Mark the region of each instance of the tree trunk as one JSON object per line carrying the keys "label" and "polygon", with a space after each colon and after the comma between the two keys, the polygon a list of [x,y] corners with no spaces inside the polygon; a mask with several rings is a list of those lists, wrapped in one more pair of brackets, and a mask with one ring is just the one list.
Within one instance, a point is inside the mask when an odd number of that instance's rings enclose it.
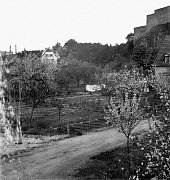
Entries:
{"label": "tree trunk", "polygon": [[67,125],[67,134],[70,135],[70,126],[68,122]]}
{"label": "tree trunk", "polygon": [[80,81],[78,79],[77,81],[77,87],[81,86],[80,85]]}
{"label": "tree trunk", "polygon": [[17,138],[17,144],[22,144],[22,134],[20,122],[20,114],[18,118],[17,116],[17,126],[16,130]]}
{"label": "tree trunk", "polygon": [[30,122],[30,127],[32,123],[33,114],[35,107],[35,103],[34,101],[31,113]]}
{"label": "tree trunk", "polygon": [[128,174],[128,178],[130,178],[131,170],[131,157],[130,144],[130,136],[128,136],[127,139],[127,146],[128,160],[128,172],[129,170]]}
{"label": "tree trunk", "polygon": [[58,108],[59,116],[59,122],[61,118],[61,108]]}

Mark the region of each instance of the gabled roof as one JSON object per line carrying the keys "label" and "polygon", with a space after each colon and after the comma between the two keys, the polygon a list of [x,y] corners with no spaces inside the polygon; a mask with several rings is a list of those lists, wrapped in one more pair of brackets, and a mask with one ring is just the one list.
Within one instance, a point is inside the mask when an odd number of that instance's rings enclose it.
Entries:
{"label": "gabled roof", "polygon": [[56,55],[57,60],[58,58],[59,60],[60,56],[58,52],[55,52],[55,53],[49,48],[46,48],[43,52],[41,57],[43,57],[46,53],[50,53],[51,51],[52,55],[53,53],[55,57]]}
{"label": "gabled roof", "polygon": [[52,49],[51,51],[48,47],[45,51],[46,52],[52,52]]}

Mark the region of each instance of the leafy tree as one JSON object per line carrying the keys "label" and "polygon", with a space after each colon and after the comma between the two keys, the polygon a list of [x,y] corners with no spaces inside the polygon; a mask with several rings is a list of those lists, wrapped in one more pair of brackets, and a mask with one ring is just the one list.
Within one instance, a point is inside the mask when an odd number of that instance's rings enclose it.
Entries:
{"label": "leafy tree", "polygon": [[111,92],[110,94],[111,96],[108,105],[105,110],[106,114],[106,119],[113,124],[113,126],[117,128],[119,132],[123,133],[126,137],[127,143],[127,149],[129,160],[129,175],[130,177],[131,167],[131,160],[130,141],[130,137],[131,139],[133,129],[144,119],[144,112],[142,108],[141,107],[141,96],[144,90],[145,83],[144,80],[140,74],[135,70],[130,71],[125,68],[124,70],[117,73],[115,73],[107,80],[111,82],[107,83],[107,88],[109,88]]}
{"label": "leafy tree", "polygon": [[72,60],[66,64],[62,65],[58,71],[56,71],[55,76],[55,83],[58,84],[59,88],[59,91],[61,91],[63,87],[68,92],[69,87],[72,83],[73,86],[75,83],[78,88],[80,85],[80,83],[85,84],[94,83],[96,79],[96,75],[98,72],[99,71],[98,68],[91,64],[86,62],[81,62],[77,60]]}
{"label": "leafy tree", "polygon": [[169,131],[170,123],[169,125],[170,113],[170,91],[169,84],[164,81],[157,81],[157,79],[150,79],[150,81],[156,90],[159,95],[158,97],[160,98],[161,104],[156,110],[156,114],[151,113],[153,114],[150,118],[151,120],[155,122],[153,126],[151,126],[151,131],[147,138],[144,142],[138,143],[139,146],[143,152],[144,156],[144,157],[141,161],[141,166],[138,166],[137,169],[136,174],[136,178],[140,177],[144,178],[148,176],[151,178],[164,179],[170,179],[170,163],[169,165],[170,159],[169,160],[170,154],[170,142]]}
{"label": "leafy tree", "polygon": [[64,107],[64,100],[63,99],[55,98],[51,98],[51,103],[53,106],[58,108],[58,114],[59,122],[61,119],[61,111]]}
{"label": "leafy tree", "polygon": [[[136,97],[136,95],[135,93],[131,100],[126,96],[125,97],[125,101],[121,101],[118,103],[114,102],[114,101],[112,98],[108,106],[108,109],[104,112],[106,112],[106,119],[113,124],[113,125],[117,130],[125,135],[126,139],[127,149],[129,165],[129,174],[131,171],[131,158],[130,141],[130,137],[131,139],[133,129],[141,122],[144,118],[143,112],[140,107],[140,99]],[[125,94],[127,95],[129,94]]]}
{"label": "leafy tree", "polygon": [[17,58],[10,65],[10,73],[8,77],[8,82],[10,94],[17,100],[18,100],[19,94],[19,83],[21,86],[21,90],[22,100],[31,102],[32,106],[32,110],[30,120],[30,126],[31,124],[34,110],[37,105],[46,98],[49,94],[50,87],[46,70],[46,67],[42,64],[40,59],[35,56],[29,56],[23,59]]}
{"label": "leafy tree", "polygon": [[58,42],[57,41],[56,46],[55,44],[52,48],[53,52],[57,52],[60,51],[60,50],[62,47],[60,43]]}
{"label": "leafy tree", "polygon": [[157,53],[157,50],[152,48],[145,48],[147,47],[143,45],[141,46],[137,46],[134,48],[133,59],[138,68],[141,68],[141,66],[144,71],[144,72],[148,72],[146,71],[151,69],[151,68]]}
{"label": "leafy tree", "polygon": [[127,42],[128,41],[132,41],[130,40],[134,37],[134,33],[129,33],[126,37]]}
{"label": "leafy tree", "polygon": [[70,84],[72,81],[66,68],[65,70],[65,67],[62,67],[62,68],[55,72],[55,75],[54,82],[57,88],[56,87],[57,91],[56,93],[59,94],[63,93],[62,92],[63,87],[67,93],[70,85]]}
{"label": "leafy tree", "polygon": [[[98,66],[103,66],[112,61],[114,61],[116,55],[119,54],[123,57],[128,58],[131,53],[128,49],[130,45],[126,44],[122,44],[115,46],[109,45],[107,44],[103,45],[99,43],[79,43],[73,39],[71,39],[65,43],[64,47],[71,53],[72,53],[75,58],[76,59],[80,61],[87,62],[94,64]],[[132,48],[131,46],[130,48]]]}

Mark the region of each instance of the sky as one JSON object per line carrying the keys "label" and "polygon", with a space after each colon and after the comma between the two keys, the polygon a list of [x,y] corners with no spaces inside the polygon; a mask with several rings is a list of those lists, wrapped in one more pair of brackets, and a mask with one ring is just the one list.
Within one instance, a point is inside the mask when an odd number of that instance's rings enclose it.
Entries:
{"label": "sky", "polygon": [[42,50],[48,47],[51,47],[58,42],[63,45],[70,39],[74,39],[78,42],[86,43],[84,42],[98,43],[112,45],[118,44],[126,42],[126,36],[133,31],[134,27],[141,26],[146,24],[146,15],[153,13],[155,9],[161,8],[170,5],[170,0],[0,0],[0,20],[1,24],[0,29],[0,50],[5,51],[9,51],[9,47],[11,44],[13,52],[16,43],[17,47],[17,51],[21,51],[25,48],[27,50]]}

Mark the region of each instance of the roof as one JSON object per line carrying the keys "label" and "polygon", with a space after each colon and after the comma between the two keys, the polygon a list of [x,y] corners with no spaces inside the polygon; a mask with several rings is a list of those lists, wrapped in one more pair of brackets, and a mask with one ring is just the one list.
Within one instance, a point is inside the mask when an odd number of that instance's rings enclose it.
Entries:
{"label": "roof", "polygon": [[46,52],[53,52],[50,48],[46,48],[42,53],[42,57]]}
{"label": "roof", "polygon": [[59,54],[56,50],[55,54],[50,48],[47,48],[43,51],[42,56],[47,52],[47,53],[51,52],[52,53],[58,58],[60,58]]}
{"label": "roof", "polygon": [[48,48],[47,47],[46,52],[53,52]]}
{"label": "roof", "polygon": [[15,54],[8,54],[10,55],[6,55],[5,58],[7,61],[13,60],[12,59],[17,57],[17,55]]}

